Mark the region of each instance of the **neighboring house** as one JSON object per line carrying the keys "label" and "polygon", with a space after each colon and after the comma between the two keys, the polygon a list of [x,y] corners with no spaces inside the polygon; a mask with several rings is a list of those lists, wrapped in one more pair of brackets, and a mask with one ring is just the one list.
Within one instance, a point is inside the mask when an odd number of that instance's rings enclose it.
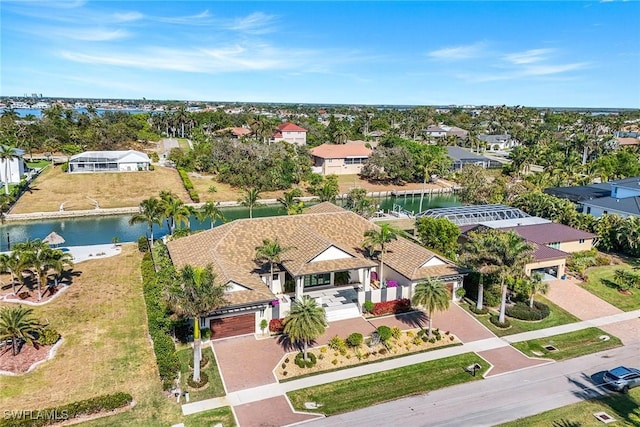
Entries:
{"label": "neighboring house", "polygon": [[224,128],[216,131],[215,134],[227,135],[234,139],[240,139],[246,137],[250,135],[252,131],[249,129],[242,127],[230,127]]}
{"label": "neighboring house", "polygon": [[454,146],[448,146],[446,147],[448,155],[453,161],[451,169],[456,170],[460,170],[467,165],[476,165],[485,168],[500,167],[499,163],[488,158],[468,151],[460,147]]}
{"label": "neighboring house", "polygon": [[7,181],[10,184],[16,184],[20,182],[25,173],[26,169],[23,157],[26,151],[16,148],[13,150],[14,156],[10,159],[0,159],[0,180],[3,184]]}
{"label": "neighboring house", "polygon": [[359,174],[364,163],[372,153],[371,149],[366,147],[364,143],[349,143],[345,144],[323,144],[310,150],[310,153],[313,157],[314,166],[312,170],[323,175],[328,175],[333,174],[337,175],[352,174]]}
{"label": "neighboring house", "polygon": [[640,145],[640,138],[632,137],[616,137],[615,139],[619,148],[620,147],[636,146]]}
{"label": "neighboring house", "polygon": [[486,143],[487,149],[491,151],[499,151],[512,148],[516,145],[516,141],[508,134],[496,135],[478,134],[478,139]]}
{"label": "neighboring house", "polygon": [[293,144],[300,145],[306,145],[306,136],[307,130],[303,128],[292,123],[287,122],[278,126],[276,131],[271,138],[272,142],[285,141]]}
{"label": "neighboring house", "polygon": [[[640,217],[640,177],[633,177],[631,178],[623,179],[602,184],[598,184],[599,188],[605,189],[610,188],[609,196],[605,197],[601,197],[590,199],[584,199],[579,201],[582,207],[583,212],[599,217],[604,214],[616,214],[622,217],[632,216],[636,216]],[[595,187],[593,185],[586,187]]]}
{"label": "neighboring house", "polygon": [[440,138],[450,136],[454,136],[460,139],[463,139],[467,137],[469,132],[461,128],[455,126],[441,125],[429,125],[425,131],[425,133],[428,137],[435,138]]}
{"label": "neighboring house", "polygon": [[[220,283],[229,286],[226,296],[228,303],[202,320],[202,327],[211,327],[214,339],[238,335],[259,333],[261,320],[286,317],[293,300],[300,300],[304,295],[316,298],[326,309],[329,320],[359,316],[365,301],[383,301],[411,297],[417,283],[426,278],[442,279],[455,299],[455,291],[462,286],[464,271],[451,262],[402,237],[387,244],[384,267],[384,278],[379,277],[379,261],[362,248],[365,231],[378,228],[375,224],[354,213],[327,202],[310,207],[305,214],[298,215],[235,220],[212,229],[170,241],[167,245],[171,259],[177,269],[189,265],[203,267],[210,264]],[[269,264],[256,262],[256,248],[262,244],[264,239],[278,240],[281,246],[291,248],[281,256],[282,262],[274,267],[274,275],[270,277]],[[330,300],[318,295],[336,292]],[[388,283],[376,289],[376,283]]]}
{"label": "neighboring house", "polygon": [[85,152],[72,156],[69,160],[69,165],[68,172],[73,173],[114,172],[144,171],[149,169],[151,161],[147,154],[133,150],[126,151],[91,151]]}
{"label": "neighboring house", "polygon": [[425,132],[428,137],[437,138],[445,137],[447,133],[447,131],[441,127],[439,126],[433,125],[429,125],[425,131]]}

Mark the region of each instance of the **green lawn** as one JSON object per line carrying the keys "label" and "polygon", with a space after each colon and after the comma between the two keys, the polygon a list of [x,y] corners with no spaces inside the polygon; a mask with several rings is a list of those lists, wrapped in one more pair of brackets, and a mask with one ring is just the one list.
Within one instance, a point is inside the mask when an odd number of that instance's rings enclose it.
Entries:
{"label": "green lawn", "polygon": [[550,315],[546,318],[540,321],[523,321],[507,317],[511,324],[511,328],[503,329],[499,328],[492,324],[489,319],[489,315],[476,315],[469,311],[469,305],[465,304],[461,305],[473,315],[485,326],[498,336],[503,336],[547,328],[564,324],[577,322],[580,320],[542,296],[537,296],[536,300],[549,306],[551,310]]}
{"label": "green lawn", "polygon": [[[519,342],[511,345],[531,357],[543,357],[555,360],[562,360],[597,352],[621,346],[622,342],[616,337],[611,336],[600,329],[594,327],[577,331],[534,340]],[[558,351],[549,351],[543,347],[547,345],[553,345]],[[609,335],[611,338],[607,341],[603,341],[599,337],[603,335]]]}
{"label": "green lawn", "polygon": [[583,286],[588,291],[624,311],[628,311],[640,309],[640,289],[632,290],[633,294],[629,295],[621,294],[613,284],[615,270],[620,269],[630,269],[634,268],[632,265],[626,264],[589,268],[586,273],[588,279]]}
{"label": "green lawn", "polygon": [[46,160],[35,160],[33,161],[27,161],[26,163],[28,167],[32,169],[37,168],[43,168],[51,164],[50,163],[50,162]]}
{"label": "green lawn", "polygon": [[[217,397],[224,396],[224,389],[216,361],[211,348],[208,347],[203,349],[202,354],[209,358],[209,364],[201,371],[207,374],[209,381],[209,385],[205,389],[198,391],[189,391],[190,397],[190,401],[197,401]],[[186,348],[179,351],[177,354],[181,364],[181,390],[189,390],[187,383],[187,378],[191,373],[191,369],[189,363],[193,356],[193,348]]]}
{"label": "green lawn", "polygon": [[[293,405],[297,410],[306,411],[303,403],[313,401],[323,406],[313,412],[319,412],[329,415],[351,411],[379,403],[415,394],[422,393],[458,384],[482,379],[482,375],[488,368],[488,363],[473,352],[465,354],[399,368],[383,372],[294,391],[287,393]],[[482,367],[474,377],[463,368],[477,362]]]}
{"label": "green lawn", "polygon": [[185,152],[187,152],[191,149],[187,139],[183,138],[177,138],[178,142],[180,149],[181,149]]}
{"label": "green lawn", "polygon": [[225,427],[232,427],[236,426],[235,419],[231,410],[230,407],[224,407],[213,410],[203,412],[196,414],[185,416],[183,420],[185,427],[210,427],[220,422]]}
{"label": "green lawn", "polygon": [[545,426],[572,427],[596,427],[604,425],[593,416],[593,413],[604,411],[618,420],[611,425],[618,426],[636,426],[640,425],[640,418],[635,421],[631,418],[633,410],[638,411],[638,416],[640,416],[640,388],[632,389],[628,395],[614,394],[601,399],[585,401],[570,405],[529,417],[503,424],[499,427],[529,427]]}

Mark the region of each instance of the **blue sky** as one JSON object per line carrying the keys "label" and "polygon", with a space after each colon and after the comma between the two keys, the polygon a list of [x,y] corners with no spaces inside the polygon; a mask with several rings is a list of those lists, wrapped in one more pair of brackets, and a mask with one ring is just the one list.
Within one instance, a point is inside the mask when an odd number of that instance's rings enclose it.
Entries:
{"label": "blue sky", "polygon": [[53,97],[131,98],[220,101],[424,105],[473,104],[586,107],[640,107],[640,3],[632,1],[442,2],[324,2],[96,1],[0,1],[1,52],[0,95],[7,96],[37,93]]}

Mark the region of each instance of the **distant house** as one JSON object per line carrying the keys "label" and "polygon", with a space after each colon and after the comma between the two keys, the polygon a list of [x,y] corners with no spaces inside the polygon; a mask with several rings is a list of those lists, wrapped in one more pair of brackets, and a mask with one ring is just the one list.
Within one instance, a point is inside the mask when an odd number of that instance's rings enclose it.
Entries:
{"label": "distant house", "polygon": [[16,184],[20,182],[25,173],[25,164],[22,156],[25,154],[24,150],[14,148],[13,152],[14,156],[10,159],[0,159],[0,180],[3,184],[7,182],[11,184]]}
{"label": "distant house", "polygon": [[251,130],[243,127],[227,127],[229,128],[224,128],[217,131],[214,133],[228,136],[234,139],[239,139],[247,136],[251,134]]}
{"label": "distant house", "polygon": [[310,153],[313,157],[314,167],[314,171],[323,175],[328,175],[333,174],[337,175],[354,174],[359,174],[364,163],[372,153],[371,149],[366,147],[364,143],[349,143],[345,144],[323,144],[310,150]]}
{"label": "distant house", "polygon": [[271,142],[286,141],[293,144],[300,145],[306,145],[306,136],[307,130],[303,128],[292,123],[287,122],[278,126],[276,131],[271,138]]}
{"label": "distant house", "polygon": [[70,158],[68,172],[73,173],[114,172],[147,171],[151,162],[147,154],[137,151],[129,150],[127,151],[91,151],[85,152],[75,155]]}
{"label": "distant house", "polygon": [[509,134],[493,135],[483,134],[478,135],[478,139],[486,143],[488,150],[492,151],[496,151],[508,149],[512,148],[516,145],[516,141]]}
{"label": "distant house", "polygon": [[460,170],[467,165],[476,165],[485,168],[500,167],[499,163],[483,156],[478,155],[456,146],[447,146],[446,148],[449,157],[453,160],[452,169],[455,170]]}
{"label": "distant house", "polygon": [[455,126],[441,125],[429,125],[425,131],[425,133],[428,137],[435,138],[440,138],[450,136],[454,136],[458,138],[463,139],[468,136],[468,131],[464,129]]}

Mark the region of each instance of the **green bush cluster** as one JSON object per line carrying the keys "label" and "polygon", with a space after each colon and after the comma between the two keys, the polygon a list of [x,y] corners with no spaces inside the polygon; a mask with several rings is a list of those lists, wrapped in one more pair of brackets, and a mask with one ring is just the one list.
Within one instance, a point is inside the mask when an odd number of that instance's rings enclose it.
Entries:
{"label": "green bush cluster", "polygon": [[[119,392],[114,394],[104,395],[51,408],[28,411],[24,411],[23,417],[8,417],[0,418],[0,427],[39,427],[59,423],[61,417],[70,420],[79,417],[118,409],[130,404],[133,400],[132,396],[127,393]],[[36,414],[43,415],[38,417],[34,416]]]}
{"label": "green bush cluster", "polygon": [[148,252],[149,248],[149,242],[146,236],[142,236],[137,240],[138,250],[141,252]]}
{"label": "green bush cluster", "polygon": [[620,269],[616,269],[614,275],[614,279],[617,286],[620,290],[626,291],[633,288],[637,288],[640,289],[640,274],[627,270]]}
{"label": "green bush cluster", "polygon": [[200,202],[199,194],[195,190],[194,186],[187,173],[185,169],[181,168],[177,168],[178,172],[182,180],[184,186],[193,202],[198,203]]}
{"label": "green bush cluster", "polygon": [[[164,260],[165,267],[161,266],[163,262],[159,260],[160,266],[158,273],[156,273],[150,253],[145,253],[141,266],[144,294],[147,310],[149,333],[152,339],[160,376],[165,389],[170,388],[177,375],[180,366],[173,339],[170,334],[171,322],[162,294],[163,280],[169,280],[171,273],[165,270],[169,268]],[[163,245],[159,250],[166,249]]]}
{"label": "green bush cluster", "polygon": [[369,313],[374,309],[375,305],[372,301],[365,301],[363,305],[364,310]]}
{"label": "green bush cluster", "polygon": [[42,331],[39,337],[38,342],[43,345],[52,345],[56,343],[60,338],[60,333],[53,328],[49,327],[45,327]]}
{"label": "green bush cluster", "polygon": [[341,353],[346,352],[347,346],[345,340],[340,337],[336,335],[329,341],[328,346],[330,348],[337,351],[340,351]]}
{"label": "green bush cluster", "polygon": [[474,303],[469,306],[469,310],[473,313],[477,315],[484,315],[488,313],[489,313],[489,309],[487,307],[483,306],[481,310],[480,308],[479,311]]}
{"label": "green bush cluster", "polygon": [[505,322],[501,323],[500,321],[499,323],[499,316],[493,314],[490,318],[490,322],[496,326],[504,329],[508,328],[512,325],[511,324],[509,320],[505,318]]}
{"label": "green bush cluster", "polygon": [[298,367],[303,368],[310,368],[316,365],[317,361],[316,355],[310,352],[307,352],[307,360],[304,360],[304,354],[301,352],[296,355],[294,362]]}
{"label": "green bush cluster", "polygon": [[541,320],[549,316],[550,312],[549,306],[538,301],[534,301],[533,309],[527,304],[523,302],[518,302],[512,306],[507,306],[505,312],[506,315],[512,318],[528,321],[534,321]]}
{"label": "green bush cluster", "polygon": [[390,327],[386,326],[382,325],[384,326],[380,326],[377,328],[377,332],[379,336],[381,341],[386,342],[392,337],[392,332]]}
{"label": "green bush cluster", "polygon": [[392,327],[391,330],[392,337],[396,339],[399,339],[402,333],[401,329],[397,327]]}
{"label": "green bush cluster", "polygon": [[582,274],[588,267],[610,265],[611,261],[609,257],[598,252],[594,247],[593,249],[586,251],[582,251],[571,254],[567,261],[567,267],[572,271]]}
{"label": "green bush cluster", "polygon": [[363,344],[364,339],[363,335],[360,333],[354,332],[347,337],[347,343],[352,347],[358,347]]}

